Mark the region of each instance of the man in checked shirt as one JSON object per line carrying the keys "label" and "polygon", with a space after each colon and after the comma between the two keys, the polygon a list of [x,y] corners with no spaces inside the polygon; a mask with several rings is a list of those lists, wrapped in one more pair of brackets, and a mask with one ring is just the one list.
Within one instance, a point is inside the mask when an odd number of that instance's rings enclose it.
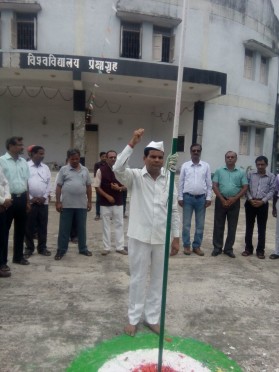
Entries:
{"label": "man in checked shirt", "polygon": [[268,159],[264,156],[260,156],[256,158],[255,162],[257,170],[251,171],[247,177],[249,185],[248,186],[248,190],[246,195],[247,199],[245,204],[246,224],[245,245],[245,249],[242,255],[246,257],[252,255],[254,249],[252,241],[255,220],[257,217],[258,235],[258,242],[256,250],[257,257],[260,259],[265,259],[265,249],[266,227],[268,216],[268,206],[269,208],[268,200],[272,200],[275,187],[275,176],[266,169],[268,165]]}

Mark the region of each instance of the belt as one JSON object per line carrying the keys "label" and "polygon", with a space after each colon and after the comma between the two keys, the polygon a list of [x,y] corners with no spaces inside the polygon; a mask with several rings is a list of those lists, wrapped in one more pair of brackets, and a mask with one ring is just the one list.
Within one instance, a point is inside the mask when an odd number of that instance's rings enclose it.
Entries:
{"label": "belt", "polygon": [[197,199],[205,196],[205,194],[196,195],[192,195],[192,194],[186,192],[185,195],[196,198]]}
{"label": "belt", "polygon": [[14,193],[11,194],[12,198],[19,198],[26,195],[26,191],[24,192],[16,194]]}

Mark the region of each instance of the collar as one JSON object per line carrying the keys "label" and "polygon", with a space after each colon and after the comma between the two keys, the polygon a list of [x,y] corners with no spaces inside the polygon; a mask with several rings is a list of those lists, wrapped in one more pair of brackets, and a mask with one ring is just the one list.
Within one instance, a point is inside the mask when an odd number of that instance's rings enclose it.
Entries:
{"label": "collar", "polygon": [[232,170],[231,170],[228,168],[227,167],[226,165],[222,168],[227,170],[230,171],[238,171],[239,169],[239,168],[235,166],[236,167]]}
{"label": "collar", "polygon": [[263,175],[260,175],[257,170],[253,170],[249,173],[258,175],[262,177],[266,176],[269,177],[270,176],[270,172],[269,171],[265,171],[267,172]]}
{"label": "collar", "polygon": [[8,160],[13,159],[11,160],[17,161],[18,160],[22,160],[23,158],[19,156],[19,157],[15,159],[15,158],[12,157],[8,151],[7,151],[3,157]]}
{"label": "collar", "polygon": [[74,168],[69,164],[66,165],[68,166],[70,170],[76,171],[80,171],[81,170],[83,166],[80,164],[79,163],[80,167],[79,169]]}
{"label": "collar", "polygon": [[198,163],[193,163],[192,159],[189,161],[191,162],[191,166],[199,166],[203,165],[201,164],[201,160],[200,159]]}
{"label": "collar", "polygon": [[42,161],[38,166],[32,161],[34,160],[29,160],[28,162],[32,168],[33,166],[39,168],[37,167],[42,167]]}
{"label": "collar", "polygon": [[[141,173],[143,176],[148,175],[151,177],[151,176],[148,172],[146,168],[146,166],[145,166],[141,169]],[[157,178],[161,177],[165,177],[166,173],[165,175],[165,170],[162,166],[160,173],[160,174]]]}

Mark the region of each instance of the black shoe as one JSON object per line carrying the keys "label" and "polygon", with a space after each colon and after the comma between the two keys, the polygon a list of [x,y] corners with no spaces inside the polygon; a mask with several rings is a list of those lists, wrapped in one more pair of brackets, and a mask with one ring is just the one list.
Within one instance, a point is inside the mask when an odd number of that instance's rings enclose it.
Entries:
{"label": "black shoe", "polygon": [[24,255],[25,258],[28,258],[33,255],[33,250],[26,248],[23,255]]}
{"label": "black shoe", "polygon": [[51,256],[51,252],[48,250],[46,249],[42,251],[38,251],[38,254],[45,256]]}
{"label": "black shoe", "polygon": [[27,259],[23,258],[19,260],[12,259],[14,260],[12,262],[16,264],[23,265],[29,265],[30,263]]}
{"label": "black shoe", "polygon": [[272,254],[268,257],[271,259],[279,259],[279,255],[275,254]]}
{"label": "black shoe", "polygon": [[214,256],[215,257],[221,254],[222,252],[223,251],[219,251],[213,250],[211,254],[211,256]]}
{"label": "black shoe", "polygon": [[90,256],[92,256],[92,252],[88,250],[84,251],[78,253],[89,257]]}
{"label": "black shoe", "polygon": [[6,264],[2,265],[0,267],[1,272],[2,271],[10,271],[10,267]]}
{"label": "black shoe", "polygon": [[235,258],[235,254],[232,252],[225,252],[223,253],[231,258]]}
{"label": "black shoe", "polygon": [[0,270],[0,276],[1,278],[10,277],[11,276],[11,272],[9,271]]}

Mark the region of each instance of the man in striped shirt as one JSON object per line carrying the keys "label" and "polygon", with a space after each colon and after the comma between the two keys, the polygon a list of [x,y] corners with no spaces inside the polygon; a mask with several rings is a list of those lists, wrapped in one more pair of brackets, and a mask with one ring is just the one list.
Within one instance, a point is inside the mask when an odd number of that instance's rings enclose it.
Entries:
{"label": "man in striped shirt", "polygon": [[275,185],[275,176],[266,169],[268,165],[268,159],[264,156],[260,156],[255,159],[256,169],[248,174],[248,188],[246,196],[247,198],[245,205],[246,224],[245,245],[245,249],[242,255],[246,257],[252,255],[254,249],[252,240],[255,221],[257,217],[258,235],[258,242],[256,250],[257,257],[260,259],[265,259],[265,249],[266,227],[268,216],[268,201],[272,199],[273,197]]}

